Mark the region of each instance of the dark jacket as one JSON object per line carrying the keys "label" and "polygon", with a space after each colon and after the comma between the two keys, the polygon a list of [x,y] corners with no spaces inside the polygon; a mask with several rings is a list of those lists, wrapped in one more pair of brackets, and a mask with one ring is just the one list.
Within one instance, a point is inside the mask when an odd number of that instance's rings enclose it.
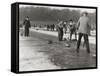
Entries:
{"label": "dark jacket", "polygon": [[90,27],[89,22],[89,18],[87,17],[82,16],[82,18],[81,16],[77,24],[78,28],[78,32],[80,33],[89,34]]}
{"label": "dark jacket", "polygon": [[30,20],[24,20],[24,23],[23,23],[25,27],[25,28],[29,29],[31,27],[30,22]]}
{"label": "dark jacket", "polygon": [[63,25],[62,21],[60,21],[57,26],[58,33],[61,32],[63,32]]}

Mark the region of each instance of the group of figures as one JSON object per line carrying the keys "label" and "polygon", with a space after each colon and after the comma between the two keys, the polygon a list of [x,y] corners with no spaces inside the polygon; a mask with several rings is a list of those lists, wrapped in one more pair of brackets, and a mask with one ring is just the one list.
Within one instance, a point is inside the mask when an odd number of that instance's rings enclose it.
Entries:
{"label": "group of figures", "polygon": [[[72,37],[72,34],[75,34],[75,38],[77,41],[77,31],[78,33],[77,49],[76,47],[77,54],[79,51],[81,41],[81,38],[84,37],[84,42],[86,46],[87,50],[87,53],[90,53],[89,42],[88,35],[89,37],[90,31],[90,27],[91,27],[89,23],[89,19],[88,14],[87,12],[83,12],[81,17],[79,19],[77,23],[75,24],[74,25],[73,20],[70,20],[69,24],[70,32],[70,41]],[[63,31],[64,29],[66,34],[66,28],[65,30],[66,26],[65,28],[64,23],[63,21],[60,21],[57,27],[58,29],[57,28],[58,32],[58,37],[59,41],[62,41],[63,39],[64,31]],[[65,24],[66,24],[66,23],[65,22]]]}
{"label": "group of figures", "polygon": [[72,34],[75,34],[75,40],[77,40],[77,35],[76,24],[75,23],[72,19],[68,21],[60,21],[57,25],[58,37],[59,41],[62,41],[63,39],[63,35],[67,33],[68,31],[70,33],[70,37],[69,37],[71,41],[72,37]]}
{"label": "group of figures", "polygon": [[[89,22],[88,13],[87,12],[83,12],[81,17],[79,19],[77,23],[76,23],[72,20],[73,19],[69,20],[69,24],[67,26],[67,21],[59,21],[56,27],[56,29],[58,32],[58,40],[60,41],[64,40],[63,39],[64,32],[66,35],[66,31],[69,30],[66,28],[69,28],[70,32],[70,41],[72,37],[72,34],[75,34],[75,40],[77,40],[77,49],[76,50],[78,54],[80,46],[81,40],[81,38],[84,37],[84,43],[86,44],[87,52],[90,53],[89,43],[88,36],[90,31],[88,30],[90,30],[90,26]],[[26,17],[23,23],[25,31],[25,36],[29,36],[29,28],[31,27],[29,17]],[[47,25],[47,30],[52,29],[50,30],[54,31],[55,27],[54,23],[52,26]],[[77,38],[77,31],[78,33],[78,41]]]}
{"label": "group of figures", "polygon": [[55,24],[51,24],[53,25],[46,25],[47,29],[48,32],[50,29],[50,31],[54,31],[55,29]]}

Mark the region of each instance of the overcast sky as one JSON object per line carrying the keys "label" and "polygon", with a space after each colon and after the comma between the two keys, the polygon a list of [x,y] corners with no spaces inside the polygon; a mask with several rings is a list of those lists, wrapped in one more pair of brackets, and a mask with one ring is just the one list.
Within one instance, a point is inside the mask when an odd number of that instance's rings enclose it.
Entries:
{"label": "overcast sky", "polygon": [[60,7],[48,6],[41,6],[37,5],[39,6],[35,5],[22,5],[18,6],[21,8],[22,7],[42,7],[54,9],[59,9],[60,10],[65,9],[76,10],[80,10],[81,12],[85,12],[84,11],[89,13],[93,13],[97,10],[93,9],[83,8],[78,8],[66,7]]}

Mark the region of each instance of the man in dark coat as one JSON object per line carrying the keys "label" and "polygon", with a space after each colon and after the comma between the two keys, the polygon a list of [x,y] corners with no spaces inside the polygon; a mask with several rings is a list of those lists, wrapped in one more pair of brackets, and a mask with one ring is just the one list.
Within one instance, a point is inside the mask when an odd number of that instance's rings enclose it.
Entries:
{"label": "man in dark coat", "polygon": [[72,19],[71,19],[69,23],[70,35],[70,41],[72,38],[72,34],[75,34],[75,40],[77,40],[77,36],[75,24]]}
{"label": "man in dark coat", "polygon": [[63,21],[60,21],[57,26],[58,36],[59,41],[62,41],[63,39]]}
{"label": "man in dark coat", "polygon": [[49,31],[50,27],[47,23],[47,31]]}
{"label": "man in dark coat", "polygon": [[52,26],[52,30],[54,31],[55,27],[54,23]]}
{"label": "man in dark coat", "polygon": [[89,26],[90,27],[89,23],[89,19],[87,15],[89,14],[86,12],[84,12],[78,21],[77,25],[78,27],[77,26],[79,35],[78,39],[77,46],[77,47],[76,51],[79,52],[79,49],[81,41],[82,36],[84,37],[85,45],[86,43],[87,52],[90,53],[89,42],[88,37],[90,28],[89,30]]}
{"label": "man in dark coat", "polygon": [[29,28],[31,27],[29,17],[27,16],[24,21],[23,24],[24,24],[25,36],[27,36],[28,38],[29,34]]}

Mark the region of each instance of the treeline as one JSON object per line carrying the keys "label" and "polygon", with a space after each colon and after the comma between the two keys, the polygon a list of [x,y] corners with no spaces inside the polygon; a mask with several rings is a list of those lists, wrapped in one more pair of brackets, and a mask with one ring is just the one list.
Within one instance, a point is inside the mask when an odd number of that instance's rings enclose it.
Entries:
{"label": "treeline", "polygon": [[[57,21],[58,19],[61,20],[70,21],[68,20],[72,19],[76,22],[77,22],[80,16],[80,11],[76,10],[62,9],[64,10],[53,9],[41,7],[21,7],[19,13],[19,17],[20,21],[24,21],[22,20],[26,17],[24,16],[29,16],[31,21]],[[94,25],[96,21],[95,22],[96,18],[95,13],[89,13],[90,21],[90,23]]]}
{"label": "treeline", "polygon": [[74,19],[76,22],[80,16],[80,11],[72,10],[72,11],[68,9],[59,10],[55,9],[46,8],[42,7],[23,7],[21,8],[20,9],[20,16],[19,16],[21,21],[22,20],[23,20],[25,16],[29,16],[31,20],[36,21],[57,21],[59,19],[60,20],[64,20],[68,21],[70,19]]}

